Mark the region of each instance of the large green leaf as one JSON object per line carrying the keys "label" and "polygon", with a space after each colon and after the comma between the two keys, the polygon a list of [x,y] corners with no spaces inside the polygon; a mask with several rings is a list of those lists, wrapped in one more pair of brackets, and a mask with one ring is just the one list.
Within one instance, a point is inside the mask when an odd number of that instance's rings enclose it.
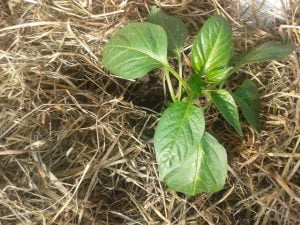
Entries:
{"label": "large green leaf", "polygon": [[238,133],[238,134],[242,136],[242,131],[239,120],[239,115],[237,107],[233,97],[232,96],[229,92],[223,89],[219,89],[221,90],[210,91],[210,96],[212,100],[225,119],[233,126]]}
{"label": "large green leaf", "polygon": [[216,77],[216,73],[220,72],[222,77],[223,78],[228,64],[232,55],[233,51],[232,33],[230,24],[221,16],[214,16],[207,20],[196,37],[193,43],[192,50],[192,64],[195,71],[201,74],[204,74],[207,79],[213,81]]}
{"label": "large green leaf", "polygon": [[235,57],[235,62],[232,62],[239,67],[240,67],[245,64],[248,64],[260,62],[272,60],[281,60],[285,57],[287,56],[294,51],[295,47],[295,46],[291,41],[279,42],[270,41],[263,44],[257,47],[252,49],[245,54],[241,56],[237,57]]}
{"label": "large green leaf", "polygon": [[154,144],[157,162],[159,167],[160,177],[163,179],[171,172],[179,166],[181,162],[193,155],[199,144],[203,135],[205,126],[204,116],[202,110],[189,102],[178,102],[173,103],[169,108],[167,108],[164,112],[156,128],[154,138]]}
{"label": "large green leaf", "polygon": [[117,76],[127,79],[134,79],[143,76],[155,68],[159,68],[167,64],[167,35],[162,27],[149,23],[131,23],[126,26],[115,33],[110,41],[105,46],[103,52],[103,63],[104,67]]}
{"label": "large green leaf", "polygon": [[157,8],[153,7],[147,21],[162,26],[165,30],[167,34],[168,42],[168,49],[170,56],[179,56],[182,48],[187,37],[188,33],[187,26],[179,19],[178,18],[167,15],[161,11],[160,12]]}
{"label": "large green leaf", "polygon": [[233,96],[240,106],[244,116],[251,126],[258,132],[262,131],[261,130],[260,115],[259,117],[260,111],[260,102],[258,90],[255,84],[252,80],[245,80],[241,86],[233,93]]}
{"label": "large green leaf", "polygon": [[189,156],[181,160],[174,169],[167,174],[164,179],[167,185],[171,188],[179,192],[182,192],[189,195],[193,195],[197,194],[201,192],[215,192],[221,190],[224,186],[227,175],[227,155],[225,150],[223,146],[211,135],[206,131],[202,138],[201,142],[198,147],[194,149]]}

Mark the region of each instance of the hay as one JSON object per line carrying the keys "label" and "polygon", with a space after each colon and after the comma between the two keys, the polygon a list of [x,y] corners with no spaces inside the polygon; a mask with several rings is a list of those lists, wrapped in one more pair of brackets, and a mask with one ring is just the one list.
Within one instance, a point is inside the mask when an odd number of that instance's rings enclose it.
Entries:
{"label": "hay", "polygon": [[[169,190],[159,181],[153,148],[152,137],[158,111],[162,110],[163,104],[159,101],[168,101],[165,95],[150,107],[136,102],[143,97],[146,101],[153,94],[152,83],[146,79],[130,82],[113,78],[102,68],[100,61],[102,47],[111,34],[130,21],[142,21],[152,5],[157,5],[166,11],[183,19],[189,26],[191,33],[185,53],[189,54],[189,45],[199,26],[211,15],[218,13],[225,14],[234,26],[235,44],[239,52],[270,39],[279,39],[280,35],[292,38],[296,43],[300,44],[299,13],[299,2],[294,1],[292,10],[286,12],[285,25],[256,29],[244,26],[237,12],[238,1],[197,0],[134,1],[121,1],[115,0],[95,1],[33,0],[27,1],[16,0],[1,2],[0,29],[0,188],[0,224],[194,224],[300,224],[300,175],[299,171],[300,127],[300,79],[299,50],[282,62],[275,61],[245,67],[229,84],[228,88],[234,88],[246,77],[253,79],[259,85],[262,103],[263,131],[258,137],[246,123],[242,124],[245,131],[244,139],[240,139],[219,117],[213,108],[207,112],[207,128],[226,146],[229,157],[229,178],[223,191],[213,194],[201,194],[194,197],[188,197]],[[155,92],[163,93],[163,87],[159,79],[155,84]],[[144,96],[140,96],[139,88],[149,90]]]}

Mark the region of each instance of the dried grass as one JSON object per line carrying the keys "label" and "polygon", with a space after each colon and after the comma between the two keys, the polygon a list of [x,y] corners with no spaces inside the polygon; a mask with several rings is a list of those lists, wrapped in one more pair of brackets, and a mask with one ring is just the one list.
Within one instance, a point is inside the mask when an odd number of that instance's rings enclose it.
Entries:
{"label": "dried grass", "polygon": [[[181,17],[189,26],[191,33],[189,43],[200,25],[212,14],[219,13],[227,16],[234,26],[235,44],[239,51],[270,39],[276,39],[286,35],[300,44],[300,21],[299,2],[295,1],[291,11],[286,11],[286,24],[279,27],[254,29],[244,26],[239,17],[237,1],[198,0],[130,1],[122,0],[88,1],[47,0],[7,1],[1,2],[0,29],[0,175],[0,224],[203,224],[278,224],[291,225],[300,224],[300,127],[300,79],[299,50],[282,62],[274,61],[247,67],[232,80],[229,87],[235,87],[244,76],[255,80],[260,88],[264,129],[258,137],[244,122],[245,137],[241,140],[218,116],[213,108],[207,113],[208,129],[225,144],[229,157],[229,177],[224,191],[213,194],[200,194],[194,197],[188,197],[169,190],[158,179],[152,142],[153,129],[158,115],[153,109],[160,112],[162,105],[159,99],[154,99],[150,109],[137,99],[144,98],[147,106],[155,93],[163,93],[161,82],[156,80],[154,89],[151,81],[144,78],[134,83],[112,78],[104,71],[100,62],[102,47],[112,33],[130,21],[141,21],[152,5],[157,5],[172,14]],[[189,54],[189,44],[185,52]]]}

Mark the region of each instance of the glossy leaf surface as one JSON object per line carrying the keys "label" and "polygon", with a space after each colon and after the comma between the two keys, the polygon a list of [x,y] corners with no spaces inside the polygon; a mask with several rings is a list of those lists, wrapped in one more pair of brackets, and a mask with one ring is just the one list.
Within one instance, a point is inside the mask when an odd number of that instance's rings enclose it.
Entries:
{"label": "glossy leaf surface", "polygon": [[168,51],[170,56],[179,56],[182,48],[187,37],[188,33],[187,26],[179,19],[178,18],[167,15],[161,11],[160,11],[156,8],[152,8],[151,12],[147,20],[148,22],[156,24],[162,26],[165,30],[167,35],[168,41]]}
{"label": "glossy leaf surface", "polygon": [[239,88],[234,92],[233,96],[240,106],[244,116],[248,122],[257,132],[261,132],[260,113],[260,102],[258,90],[255,84],[252,80],[245,80]]}
{"label": "glossy leaf surface", "polygon": [[162,116],[159,121],[155,131],[154,140],[154,145],[156,154],[156,158],[159,166],[160,177],[163,179],[171,172],[179,166],[182,162],[184,160],[194,154],[195,150],[199,145],[204,132],[205,122],[202,110],[189,102],[178,102],[180,101],[174,103],[164,111]]}
{"label": "glossy leaf surface", "polygon": [[197,194],[201,192],[215,192],[221,190],[224,186],[227,175],[227,157],[226,152],[223,146],[211,135],[207,132],[205,132],[198,147],[194,149],[189,156],[182,159],[176,168],[175,168],[166,175],[164,179],[167,185],[177,191],[184,193],[188,195],[193,195]]}
{"label": "glossy leaf surface", "polygon": [[219,89],[221,90],[210,91],[210,96],[212,100],[227,122],[233,126],[237,132],[238,134],[242,136],[242,131],[239,120],[239,115],[237,107],[233,97],[232,96],[229,92],[223,89]]}
{"label": "glossy leaf surface", "polygon": [[149,23],[131,23],[126,26],[115,33],[109,42],[105,46],[103,52],[103,65],[112,73],[117,76],[127,79],[134,79],[142,76],[154,69],[159,68],[167,64],[167,35],[162,27]]}
{"label": "glossy leaf surface", "polygon": [[228,64],[231,58],[233,51],[232,33],[230,24],[221,16],[214,16],[207,20],[196,37],[193,43],[192,50],[192,64],[194,69],[197,73],[204,74],[209,80],[211,76],[215,78],[216,73],[213,71],[222,70],[226,70]]}

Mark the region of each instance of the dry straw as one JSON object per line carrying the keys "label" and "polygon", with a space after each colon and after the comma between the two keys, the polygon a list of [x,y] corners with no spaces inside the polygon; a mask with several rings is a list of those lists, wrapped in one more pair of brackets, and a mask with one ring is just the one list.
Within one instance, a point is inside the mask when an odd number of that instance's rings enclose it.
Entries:
{"label": "dry straw", "polygon": [[188,24],[191,35],[185,49],[185,55],[189,54],[189,45],[193,36],[205,19],[216,13],[224,15],[234,26],[235,45],[240,52],[265,41],[278,39],[286,35],[300,45],[300,2],[294,1],[290,10],[285,9],[285,21],[276,22],[274,26],[256,28],[245,26],[240,17],[238,1],[196,0],[137,1],[123,0],[69,0],[14,0],[1,3],[0,27],[0,224],[100,224],[250,224],[261,225],[274,224],[291,225],[300,224],[300,155],[300,79],[299,50],[282,62],[274,61],[247,67],[230,82],[232,89],[240,82],[240,78],[247,77],[254,80],[260,88],[264,131],[258,136],[243,122],[244,139],[240,139],[219,117],[213,108],[207,112],[208,129],[225,144],[229,157],[229,176],[225,189],[217,194],[201,194],[192,198],[168,190],[158,178],[152,142],[153,128],[157,119],[156,113],[162,110],[161,99],[165,99],[162,82],[153,76],[134,82],[129,82],[113,78],[103,70],[100,60],[103,45],[115,31],[130,21],[142,21],[152,5],[156,5],[171,14],[180,17]]}

